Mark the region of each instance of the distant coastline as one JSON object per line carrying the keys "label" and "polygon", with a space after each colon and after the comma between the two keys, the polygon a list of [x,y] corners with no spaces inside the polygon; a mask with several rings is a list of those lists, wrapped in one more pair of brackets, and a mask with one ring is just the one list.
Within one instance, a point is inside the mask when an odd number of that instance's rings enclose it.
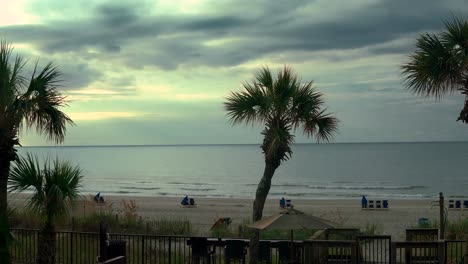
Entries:
{"label": "distant coastline", "polygon": [[[101,147],[175,147],[182,146],[180,147],[194,146],[192,147],[201,146],[253,146],[262,144],[260,143],[241,143],[237,144],[223,143],[217,144],[150,144],[140,145],[136,144],[108,145],[24,145],[20,147],[35,148],[44,148],[67,147],[72,148]],[[428,144],[435,143],[433,144],[442,143],[468,143],[468,139],[467,141],[400,141],[390,142],[386,141],[382,142],[343,142],[325,143],[303,142],[295,143],[292,145],[334,145],[338,144],[342,145],[353,144],[422,144]]]}

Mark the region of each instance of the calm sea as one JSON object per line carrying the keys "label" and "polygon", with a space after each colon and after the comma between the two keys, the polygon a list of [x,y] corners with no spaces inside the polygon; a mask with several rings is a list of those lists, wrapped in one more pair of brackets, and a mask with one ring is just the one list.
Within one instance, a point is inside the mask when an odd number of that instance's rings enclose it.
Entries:
{"label": "calm sea", "polygon": [[[307,199],[321,199],[357,197],[363,194],[377,198],[422,199],[436,197],[441,190],[447,196],[468,197],[468,175],[466,169],[468,162],[468,142],[455,142],[451,143],[393,143],[337,144],[298,144],[293,146],[293,158],[282,164],[274,176],[269,197],[285,197]],[[104,195],[153,196],[180,196],[187,195],[197,197],[253,197],[264,168],[263,156],[258,145],[191,145],[187,146],[138,146],[86,147],[23,147],[18,149],[21,155],[29,152],[44,157],[57,157],[70,160],[81,167],[84,171],[82,192],[91,194],[100,192]]]}

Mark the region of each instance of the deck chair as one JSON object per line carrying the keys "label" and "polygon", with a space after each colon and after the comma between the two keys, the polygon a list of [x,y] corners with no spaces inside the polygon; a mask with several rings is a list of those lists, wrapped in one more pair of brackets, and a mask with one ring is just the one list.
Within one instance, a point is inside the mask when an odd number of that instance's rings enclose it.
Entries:
{"label": "deck chair", "polygon": [[382,204],[381,200],[376,200],[376,206],[375,204],[376,209],[381,209],[382,208]]}
{"label": "deck chair", "polygon": [[454,209],[455,208],[454,204],[454,200],[449,200],[448,202],[449,206],[448,204],[449,209]]}
{"label": "deck chair", "polygon": [[382,203],[384,209],[388,209],[389,207],[388,200],[383,200]]}

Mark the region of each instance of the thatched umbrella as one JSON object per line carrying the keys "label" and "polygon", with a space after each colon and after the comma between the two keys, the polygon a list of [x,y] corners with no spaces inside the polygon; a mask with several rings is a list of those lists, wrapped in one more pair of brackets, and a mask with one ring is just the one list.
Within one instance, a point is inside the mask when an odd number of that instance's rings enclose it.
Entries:
{"label": "thatched umbrella", "polygon": [[290,230],[291,250],[291,258],[293,258],[293,243],[294,237],[293,230],[304,229],[322,229],[333,228],[333,225],[326,220],[313,216],[304,214],[303,212],[290,208],[292,209],[283,210],[278,213],[255,222],[247,226],[251,228],[260,230],[271,229],[286,230]]}

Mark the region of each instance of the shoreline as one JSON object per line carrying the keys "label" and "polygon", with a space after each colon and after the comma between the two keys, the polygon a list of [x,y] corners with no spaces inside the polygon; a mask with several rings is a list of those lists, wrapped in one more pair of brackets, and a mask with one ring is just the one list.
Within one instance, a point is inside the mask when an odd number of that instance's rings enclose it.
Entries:
{"label": "shoreline", "polygon": [[[209,228],[219,218],[228,217],[232,219],[231,227],[235,228],[251,219],[253,199],[229,198],[196,198],[197,208],[185,208],[180,205],[181,197],[151,197],[129,196],[104,196],[106,205],[96,205],[92,199],[92,195],[83,195],[86,199],[78,200],[72,213],[75,216],[84,216],[92,211],[107,206],[112,212],[117,214],[122,211],[121,201],[134,201],[136,205],[136,213],[144,219],[188,219],[196,231],[201,235],[210,235]],[[334,223],[336,227],[365,229],[368,225],[376,225],[380,234],[391,235],[393,239],[400,240],[404,239],[405,228],[413,228],[417,226],[419,218],[427,218],[432,222],[439,218],[439,207],[430,207],[433,199],[417,200],[409,200],[389,199],[389,210],[362,210],[360,198],[354,199],[322,199],[310,200],[292,199],[293,207],[307,214],[323,218]],[[17,208],[23,207],[28,194],[10,194],[8,199],[10,206]],[[269,216],[279,211],[279,203],[277,199],[267,199],[263,213],[264,216]],[[450,210],[448,216],[449,222],[468,216],[468,210],[462,211],[454,211]],[[448,202],[446,198],[446,206]]]}

